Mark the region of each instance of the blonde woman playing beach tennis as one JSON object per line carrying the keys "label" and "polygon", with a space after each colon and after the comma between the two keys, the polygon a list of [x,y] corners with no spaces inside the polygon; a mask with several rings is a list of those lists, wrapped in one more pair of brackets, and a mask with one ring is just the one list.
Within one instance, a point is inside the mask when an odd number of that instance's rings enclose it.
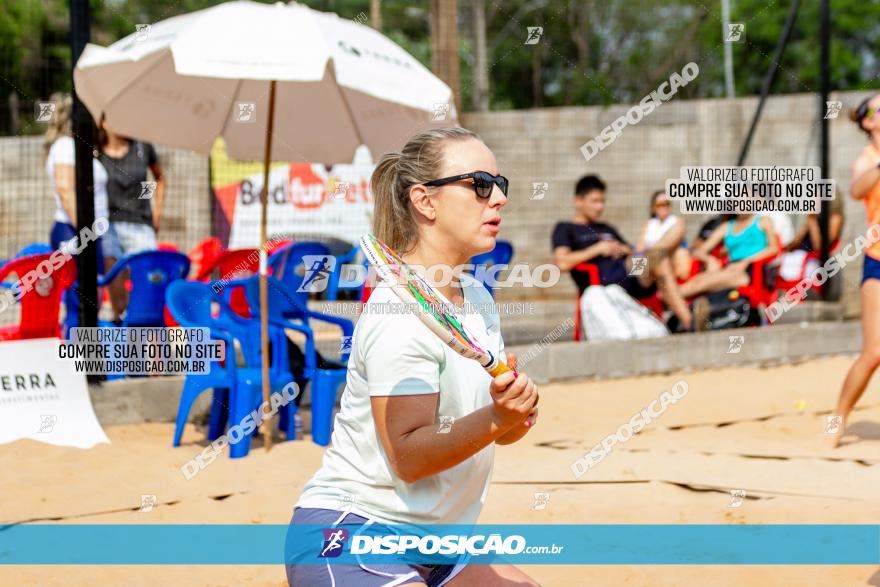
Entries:
{"label": "blonde woman playing beach tennis", "polygon": [[[306,485],[294,511],[292,523],[335,527],[343,523],[354,534],[358,527],[376,524],[474,524],[479,516],[490,484],[495,444],[509,444],[521,439],[536,421],[538,389],[525,373],[507,372],[493,378],[478,363],[451,350],[412,313],[377,312],[378,307],[402,303],[388,287],[376,287],[355,328],[346,386],[322,467]],[[370,180],[374,201],[373,233],[412,267],[456,267],[467,263],[472,256],[494,249],[507,192],[507,179],[499,176],[495,156],[475,134],[459,127],[428,130],[411,138],[400,153],[384,154]],[[530,577],[512,565],[468,564],[465,558],[439,565],[403,564],[306,564],[286,566],[289,584],[298,587],[436,586],[538,585]],[[490,294],[476,279],[458,272],[451,283],[437,282],[436,270],[424,276],[456,309],[456,316],[484,348],[505,357],[499,318]],[[460,180],[456,176],[486,172]],[[509,365],[515,368],[515,358],[508,354]]]}
{"label": "blonde woman playing beach tennis", "polygon": [[[863,340],[861,353],[851,367],[844,381],[835,413],[827,424],[826,431],[832,434],[831,445],[835,448],[839,446],[849,414],[863,393],[871,377],[880,364],[880,242],[865,250],[861,288],[862,334]],[[854,199],[865,201],[868,225],[880,224],[880,93],[865,100],[851,113],[851,118],[869,136],[869,144],[856,159],[852,167],[851,195]]]}

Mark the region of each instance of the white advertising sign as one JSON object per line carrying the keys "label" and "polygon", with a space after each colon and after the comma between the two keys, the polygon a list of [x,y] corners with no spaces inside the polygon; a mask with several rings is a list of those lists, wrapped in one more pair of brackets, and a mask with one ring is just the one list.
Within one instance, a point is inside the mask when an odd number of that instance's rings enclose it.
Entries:
{"label": "white advertising sign", "polygon": [[59,359],[59,338],[0,342],[0,445],[26,438],[56,445],[90,449],[96,444],[110,442],[97,419],[91,403],[85,375],[76,371],[74,360]]}

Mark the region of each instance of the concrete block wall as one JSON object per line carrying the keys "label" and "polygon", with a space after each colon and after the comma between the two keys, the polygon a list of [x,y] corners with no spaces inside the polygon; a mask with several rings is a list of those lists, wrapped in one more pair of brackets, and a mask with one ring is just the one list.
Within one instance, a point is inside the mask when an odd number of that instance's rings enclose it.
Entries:
{"label": "concrete block wall", "polygon": [[[634,242],[648,215],[648,200],[652,191],[664,185],[666,179],[678,176],[681,166],[734,165],[758,98],[749,97],[732,100],[721,99],[667,102],[636,125],[626,127],[616,141],[587,163],[579,147],[629,108],[625,105],[559,108],[462,114],[461,124],[478,132],[495,153],[501,171],[511,179],[510,200],[504,214],[502,237],[511,240],[516,248],[516,260],[534,265],[551,262],[550,235],[555,222],[572,216],[573,185],[581,175],[597,172],[609,185],[606,220],[616,225],[627,238]],[[55,206],[42,155],[41,137],[0,137],[0,259],[9,257],[24,244],[47,240]],[[815,121],[818,106],[814,93],[772,97],[767,103],[746,164],[806,165],[818,163],[819,128]],[[207,157],[157,146],[169,180],[161,240],[172,241],[185,250],[212,232]],[[866,229],[863,205],[848,198],[851,162],[864,147],[866,140],[843,113],[831,122],[831,173],[845,197],[845,243]],[[566,275],[558,285],[548,289],[531,288],[497,289],[499,300],[572,300],[576,290]],[[860,261],[844,271],[842,305],[847,316],[857,316]],[[845,92],[831,96],[842,101],[846,110],[858,103],[867,92]],[[547,182],[550,188],[544,199],[532,200],[532,182]],[[688,234],[691,239],[705,218],[688,216]]]}
{"label": "concrete block wall", "polygon": [[[617,226],[624,236],[634,242],[648,216],[649,194],[662,187],[667,179],[677,177],[682,166],[735,165],[758,99],[752,97],[730,100],[720,99],[667,102],[634,126],[627,126],[615,142],[586,162],[579,148],[629,108],[625,104],[605,107],[577,107],[463,114],[462,124],[479,133],[497,157],[500,171],[511,179],[510,200],[505,211],[501,236],[512,241],[516,249],[516,260],[536,264],[551,262],[550,235],[556,221],[571,218],[573,189],[578,178],[591,172],[599,175],[609,186],[605,219]],[[775,164],[781,166],[818,165],[819,127],[815,120],[818,107],[815,94],[798,94],[769,98],[745,165]],[[852,241],[866,226],[863,204],[849,199],[850,165],[866,144],[863,134],[846,118],[846,111],[869,94],[862,92],[841,92],[831,97],[844,103],[844,110],[831,122],[831,174],[845,198],[843,242]],[[499,299],[571,299],[576,290],[567,276],[554,289],[497,289]],[[862,261],[844,270],[842,306],[848,317],[858,315],[858,288]],[[533,182],[548,182],[550,189],[542,200],[531,200]],[[689,239],[693,237],[706,216],[686,216]],[[797,226],[803,218],[794,217]]]}

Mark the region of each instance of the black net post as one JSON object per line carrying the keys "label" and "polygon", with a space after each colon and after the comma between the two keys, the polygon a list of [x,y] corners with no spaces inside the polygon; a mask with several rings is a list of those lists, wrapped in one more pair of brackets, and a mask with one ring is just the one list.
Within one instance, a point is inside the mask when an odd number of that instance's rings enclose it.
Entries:
{"label": "black net post", "polygon": [[[95,221],[93,170],[93,157],[94,143],[93,121],[89,112],[79,100],[74,89],[72,93],[73,105],[71,126],[75,145],[76,203],[76,226],[78,235],[82,235],[84,227],[92,227]],[[91,240],[76,258],[77,266],[77,288],[79,299],[79,325],[83,327],[97,327],[99,301],[97,293],[98,264],[96,243]],[[90,8],[88,0],[70,0],[71,42],[71,65],[73,69],[90,38]]]}

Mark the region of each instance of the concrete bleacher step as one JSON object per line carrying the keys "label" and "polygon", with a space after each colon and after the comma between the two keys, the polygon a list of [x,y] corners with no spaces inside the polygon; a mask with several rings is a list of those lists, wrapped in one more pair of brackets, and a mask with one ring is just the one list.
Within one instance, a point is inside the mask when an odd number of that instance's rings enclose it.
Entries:
{"label": "concrete bleacher step", "polygon": [[[499,302],[500,306],[503,338],[507,346],[533,344],[549,336],[556,342],[572,341],[574,336],[574,323],[575,309],[573,301],[555,301],[516,302]],[[775,325],[838,321],[843,317],[843,305],[836,302],[808,301],[794,306],[779,318]],[[358,304],[354,302],[341,302],[337,304],[322,302],[314,302],[309,305],[314,309],[348,318],[355,322],[359,316]],[[339,342],[339,331],[337,327],[330,325],[315,323],[314,327],[319,346],[322,351],[333,348]],[[509,314],[504,313],[505,303],[510,310]]]}

